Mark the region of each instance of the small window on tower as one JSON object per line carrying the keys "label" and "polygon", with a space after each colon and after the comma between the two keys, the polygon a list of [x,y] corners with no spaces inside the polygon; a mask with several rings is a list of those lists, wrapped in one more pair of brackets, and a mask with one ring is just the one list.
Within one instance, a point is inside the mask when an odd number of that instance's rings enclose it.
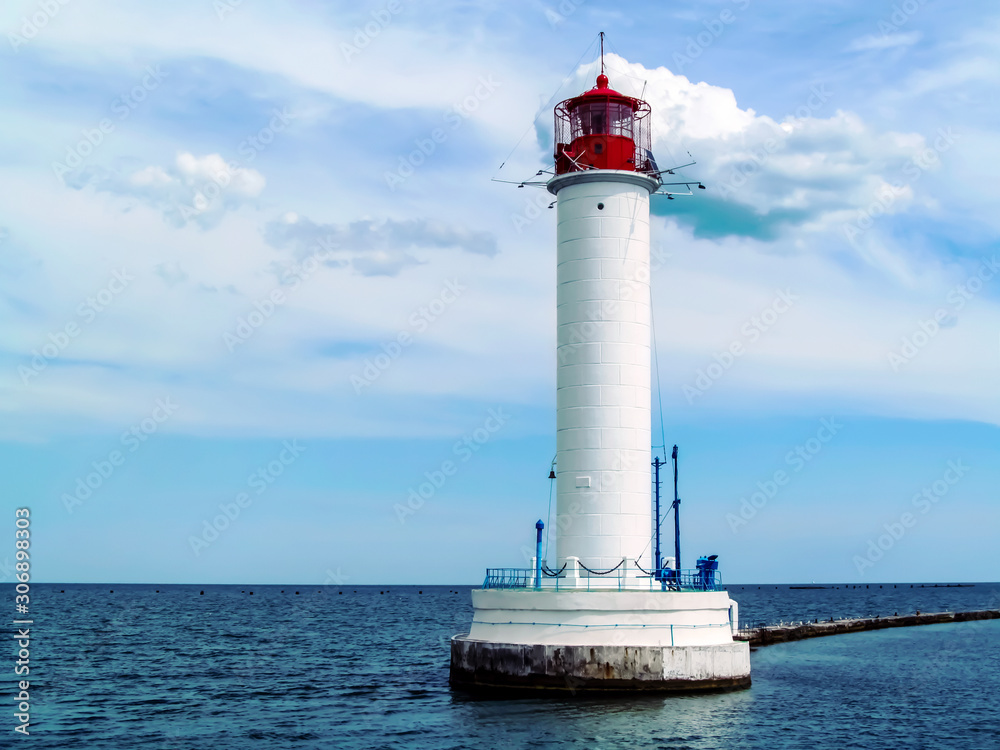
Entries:
{"label": "small window on tower", "polygon": [[600,201],[597,205],[598,210],[603,210],[604,208],[604,204],[601,202]]}
{"label": "small window on tower", "polygon": [[594,143],[594,150],[595,154],[601,154],[603,151],[603,143],[599,142],[595,142],[597,143]]}

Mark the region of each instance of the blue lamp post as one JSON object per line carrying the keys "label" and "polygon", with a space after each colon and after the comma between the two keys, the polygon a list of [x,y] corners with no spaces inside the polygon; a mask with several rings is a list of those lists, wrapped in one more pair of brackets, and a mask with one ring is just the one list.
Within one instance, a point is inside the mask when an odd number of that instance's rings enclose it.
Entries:
{"label": "blue lamp post", "polygon": [[544,522],[540,519],[535,523],[536,533],[536,569],[535,586],[536,590],[541,589],[541,570],[542,562],[541,558],[542,552],[542,532],[544,528]]}

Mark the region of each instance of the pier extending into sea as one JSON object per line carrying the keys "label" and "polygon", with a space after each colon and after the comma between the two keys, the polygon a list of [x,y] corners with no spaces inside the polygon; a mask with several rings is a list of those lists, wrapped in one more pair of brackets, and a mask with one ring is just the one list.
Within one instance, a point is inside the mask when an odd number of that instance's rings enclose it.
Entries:
{"label": "pier extending into sea", "polygon": [[749,641],[751,648],[818,637],[899,627],[995,619],[1000,619],[1000,610],[979,610],[964,612],[917,613],[906,615],[896,615],[885,617],[831,619],[827,621],[799,622],[740,627],[735,636],[736,640]]}

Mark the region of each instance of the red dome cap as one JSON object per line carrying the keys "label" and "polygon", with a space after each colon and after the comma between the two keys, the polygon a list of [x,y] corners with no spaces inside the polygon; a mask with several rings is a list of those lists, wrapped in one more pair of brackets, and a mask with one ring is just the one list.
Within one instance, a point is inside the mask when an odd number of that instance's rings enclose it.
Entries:
{"label": "red dome cap", "polygon": [[609,87],[609,80],[607,76],[602,73],[597,78],[595,87],[585,92],[578,97],[599,96],[613,96],[626,98],[621,93]]}

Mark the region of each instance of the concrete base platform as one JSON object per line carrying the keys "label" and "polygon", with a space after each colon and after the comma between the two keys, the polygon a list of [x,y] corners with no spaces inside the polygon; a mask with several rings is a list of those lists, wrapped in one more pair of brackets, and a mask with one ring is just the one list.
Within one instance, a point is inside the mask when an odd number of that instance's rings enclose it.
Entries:
{"label": "concrete base platform", "polygon": [[453,686],[479,690],[545,690],[588,693],[725,691],[747,688],[751,685],[749,646],[745,641],[708,646],[605,646],[508,644],[474,640],[464,636],[454,636],[451,642],[450,682]]}

